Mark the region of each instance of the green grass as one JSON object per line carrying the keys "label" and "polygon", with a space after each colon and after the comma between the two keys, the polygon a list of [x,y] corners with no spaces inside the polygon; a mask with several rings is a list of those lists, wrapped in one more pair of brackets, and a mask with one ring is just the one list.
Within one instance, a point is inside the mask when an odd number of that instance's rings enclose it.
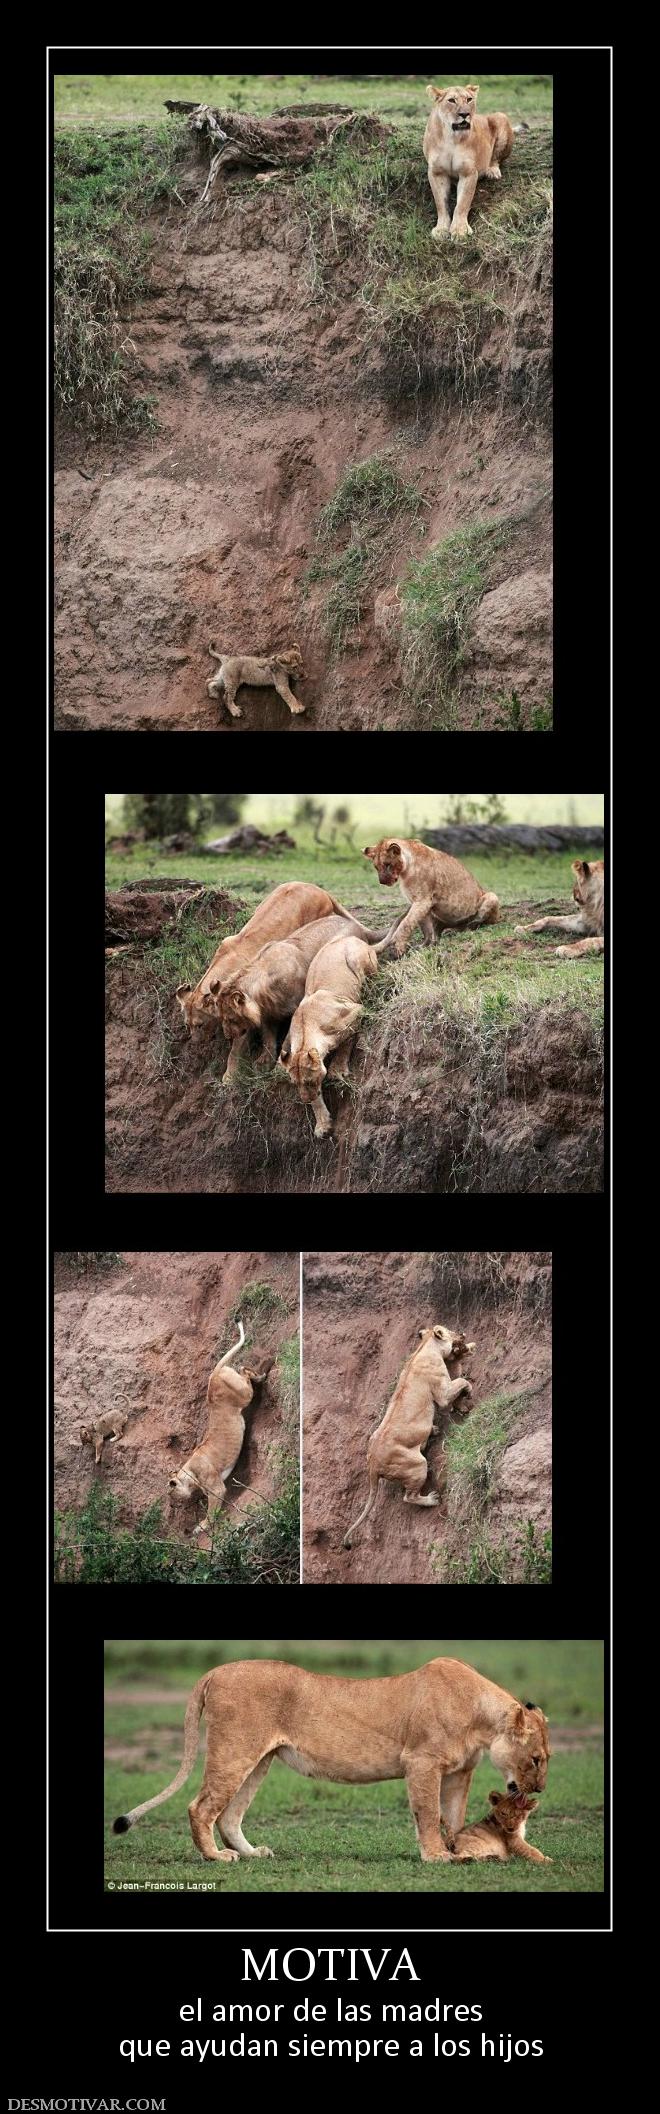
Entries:
{"label": "green grass", "polygon": [[510,1440],[512,1430],[531,1399],[532,1390],[520,1390],[515,1392],[502,1392],[478,1404],[464,1421],[450,1423],[445,1435],[444,1448],[447,1459],[449,1493],[448,1498],[452,1516],[459,1518],[468,1513],[473,1517],[479,1517],[487,1508],[505,1449]]}
{"label": "green grass", "polygon": [[138,429],[154,423],[154,403],[135,388],[135,354],[130,337],[130,311],[146,288],[149,263],[148,213],[171,194],[186,136],[183,124],[164,121],[146,135],[135,130],[106,132],[97,127],[56,133],[54,167],[54,388],[56,408],[90,432]]}
{"label": "green grass", "polygon": [[[55,76],[55,124],[146,122],[162,116],[165,99],[204,101],[215,107],[269,113],[291,103],[340,103],[359,110],[378,110],[391,121],[416,127],[427,116],[426,76],[353,77],[315,77],[312,73],[268,76],[255,74],[181,75],[177,74],[101,76],[80,73]],[[552,109],[552,77],[548,75],[491,75],[481,76],[481,105],[486,110],[505,106],[513,119],[549,119]]]}
{"label": "green grass", "polygon": [[[601,1642],[590,1640],[371,1640],[210,1640],[150,1639],[112,1639],[106,1643],[106,1686],[128,1688],[136,1681],[187,1692],[201,1674],[216,1665],[244,1658],[275,1658],[321,1672],[344,1673],[353,1677],[396,1674],[420,1666],[437,1655],[463,1659],[516,1696],[533,1698],[557,1724],[586,1727],[602,1720],[603,1675]],[[178,1701],[167,1721],[177,1728],[180,1722]]]}
{"label": "green grass", "polygon": [[[107,1645],[106,1874],[111,1884],[212,1880],[221,1891],[244,1892],[597,1891],[602,1888],[602,1825],[603,1769],[598,1728],[603,1725],[602,1646],[591,1641],[370,1643],[203,1644],[183,1646],[177,1639],[168,1644],[116,1642]],[[144,1819],[127,1837],[113,1838],[109,1831],[114,1816],[164,1787],[180,1761],[184,1697],[200,1673],[229,1658],[275,1656],[321,1670],[365,1675],[406,1670],[442,1653],[463,1658],[523,1698],[530,1694],[548,1713],[557,1748],[551,1761],[548,1785],[529,1831],[531,1840],[555,1860],[551,1866],[423,1866],[419,1859],[404,1786],[398,1782],[353,1787],[302,1778],[275,1762],[251,1809],[247,1839],[270,1842],[276,1860],[222,1868],[219,1874],[199,1862],[189,1835],[186,1807],[202,1779],[201,1757],[187,1786],[170,1803]],[[475,1772],[467,1819],[477,1818],[487,1810],[488,1790],[501,1782],[486,1759]],[[165,1702],[143,1699],[136,1685],[132,1702],[125,1699],[131,1683],[155,1681],[164,1690],[176,1682],[183,1691]],[[574,1744],[563,1747],[560,1727],[570,1727]]]}
{"label": "green grass", "polygon": [[514,523],[503,518],[492,522],[476,522],[453,534],[419,558],[413,559],[400,585],[399,595],[402,612],[402,667],[409,694],[416,705],[451,708],[453,690],[469,643],[471,617],[487,586],[494,559],[512,538]]}
{"label": "green grass", "polygon": [[367,359],[364,384],[371,387],[369,362],[378,347],[378,393],[396,405],[430,392],[468,404],[490,381],[487,342],[495,317],[509,317],[520,295],[520,278],[551,234],[552,141],[548,127],[518,138],[500,185],[479,185],[472,210],[473,239],[468,243],[433,242],[434,210],[421,143],[428,106],[419,112],[416,128],[399,129],[381,145],[363,145],[352,131],[338,133],[330,154],[314,161],[298,178],[293,192],[307,220],[310,291],[322,305],[334,301],[338,267],[360,302],[363,313],[361,352]]}
{"label": "green grass", "polygon": [[489,1538],[484,1529],[460,1554],[450,1553],[444,1546],[441,1550],[431,1549],[430,1559],[439,1583],[454,1583],[471,1585],[492,1584],[550,1584],[552,1580],[552,1536],[550,1530],[541,1533],[533,1521],[528,1520],[497,1539]]}
{"label": "green grass", "polygon": [[318,519],[315,553],[304,578],[304,591],[317,584],[321,590],[321,625],[332,655],[340,655],[349,644],[354,644],[367,597],[372,595],[377,585],[385,584],[388,560],[405,524],[413,525],[422,507],[421,495],[413,482],[403,479],[392,455],[375,455],[348,467]]}

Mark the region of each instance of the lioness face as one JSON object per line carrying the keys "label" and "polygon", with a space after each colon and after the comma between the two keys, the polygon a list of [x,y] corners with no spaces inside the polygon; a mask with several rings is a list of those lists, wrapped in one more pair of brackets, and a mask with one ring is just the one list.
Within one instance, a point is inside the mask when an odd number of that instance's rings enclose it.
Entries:
{"label": "lioness face", "polygon": [[177,988],[176,997],[182,1011],[186,1027],[191,1035],[207,1030],[215,1025],[214,1011],[209,1007],[209,1002],[206,994],[201,995],[190,986],[184,985]]}
{"label": "lioness face", "polygon": [[392,886],[400,877],[404,869],[404,863],[401,844],[396,840],[381,840],[376,846],[365,848],[364,855],[374,863],[382,886]]}
{"label": "lioness face", "polygon": [[170,1490],[176,1491],[181,1498],[188,1499],[193,1496],[199,1487],[188,1468],[182,1467],[175,1475],[170,1477],[169,1482]]}
{"label": "lioness face", "polygon": [[310,1103],[316,1100],[326,1077],[326,1067],[317,1048],[312,1046],[301,1050],[293,1056],[289,1055],[284,1061],[290,1077],[296,1086],[303,1102]]}
{"label": "lioness face", "polygon": [[227,1039],[234,1039],[238,1034],[243,1033],[250,1027],[259,1028],[261,1024],[261,1013],[257,1002],[240,991],[228,992],[222,1000],[219,1008],[223,1031]]}
{"label": "lioness face", "polygon": [[496,1738],[490,1749],[491,1760],[505,1778],[507,1791],[511,1795],[543,1791],[546,1783],[550,1750],[547,1720],[540,1709],[531,1704],[517,1707],[510,1727]]}
{"label": "lioness face", "polygon": [[478,94],[478,87],[471,83],[467,87],[452,87],[441,91],[434,88],[429,91],[447,124],[454,134],[468,133],[475,113]]}
{"label": "lioness face", "polygon": [[598,862],[575,861],[572,868],[575,878],[573,889],[573,898],[579,905],[588,904],[592,890],[593,876],[598,870]]}

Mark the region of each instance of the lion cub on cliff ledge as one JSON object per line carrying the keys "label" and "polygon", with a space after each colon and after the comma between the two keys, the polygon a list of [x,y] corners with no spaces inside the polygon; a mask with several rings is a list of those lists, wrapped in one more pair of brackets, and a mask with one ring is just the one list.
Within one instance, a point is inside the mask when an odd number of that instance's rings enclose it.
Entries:
{"label": "lion cub on cliff ledge", "polygon": [[453,1852],[456,1862],[490,1858],[506,1861],[515,1855],[534,1862],[550,1862],[554,1861],[524,1840],[527,1817],[536,1809],[537,1801],[520,1792],[514,1795],[504,1794],[492,1790],[489,1795],[492,1812],[482,1819],[461,1829],[454,1839]]}
{"label": "lion cub on cliff ledge", "polygon": [[[473,231],[467,218],[479,179],[497,180],[501,178],[501,164],[511,153],[515,131],[528,131],[526,124],[513,128],[505,112],[478,116],[476,107],[479,90],[473,83],[465,87],[452,87],[442,90],[429,84],[426,92],[435,104],[426,124],[423,142],[430,184],[437,209],[437,223],[432,232],[433,240],[441,241],[448,233],[454,238],[469,237]],[[456,203],[452,218],[448,210],[452,185],[456,185]]]}

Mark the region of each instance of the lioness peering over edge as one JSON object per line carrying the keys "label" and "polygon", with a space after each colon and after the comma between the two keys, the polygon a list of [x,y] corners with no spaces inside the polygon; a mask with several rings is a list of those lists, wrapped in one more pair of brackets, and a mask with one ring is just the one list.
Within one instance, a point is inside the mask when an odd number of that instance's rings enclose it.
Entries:
{"label": "lioness peering over edge", "polygon": [[[441,1814],[450,1838],[462,1829],[473,1770],[485,1752],[503,1777],[509,1794],[544,1790],[550,1751],[547,1718],[536,1705],[522,1703],[464,1662],[439,1657],[410,1673],[377,1679],[354,1679],[314,1673],[280,1661],[230,1662],[211,1671],[197,1682],[185,1712],[184,1759],[172,1783],[113,1822],[115,1833],[124,1833],[145,1813],[173,1796],[188,1779],[196,1758],[201,1714],[208,1720],[205,1780],[188,1810],[193,1839],[205,1860],[233,1862],[240,1856],[272,1856],[266,1845],[250,1846],[241,1830],[244,1816],[275,1757],[301,1774],[351,1784],[404,1778],[423,1861],[443,1861],[450,1857],[440,1830]],[[217,1821],[224,1847],[218,1850],[213,1831]]]}

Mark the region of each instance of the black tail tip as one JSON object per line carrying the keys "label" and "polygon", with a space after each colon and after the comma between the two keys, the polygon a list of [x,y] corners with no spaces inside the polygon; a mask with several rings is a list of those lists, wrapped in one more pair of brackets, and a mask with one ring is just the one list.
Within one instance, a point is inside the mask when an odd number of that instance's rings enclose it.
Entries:
{"label": "black tail tip", "polygon": [[130,1817],[126,1815],[121,1815],[114,1820],[112,1833],[117,1834],[122,1834],[130,1829],[131,1823]]}

